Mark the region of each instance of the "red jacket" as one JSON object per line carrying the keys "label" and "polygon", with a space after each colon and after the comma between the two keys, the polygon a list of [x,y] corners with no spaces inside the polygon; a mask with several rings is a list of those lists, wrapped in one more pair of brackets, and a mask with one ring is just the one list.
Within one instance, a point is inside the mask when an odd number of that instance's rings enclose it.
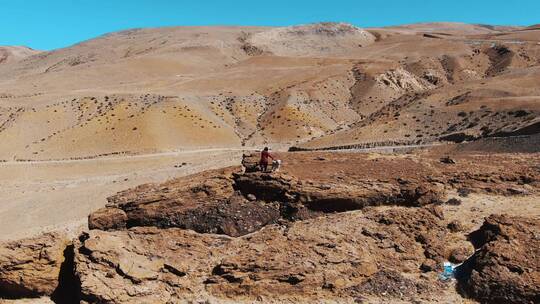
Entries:
{"label": "red jacket", "polygon": [[260,163],[267,164],[269,163],[269,158],[270,158],[274,159],[271,154],[267,151],[263,151],[262,150],[261,155]]}

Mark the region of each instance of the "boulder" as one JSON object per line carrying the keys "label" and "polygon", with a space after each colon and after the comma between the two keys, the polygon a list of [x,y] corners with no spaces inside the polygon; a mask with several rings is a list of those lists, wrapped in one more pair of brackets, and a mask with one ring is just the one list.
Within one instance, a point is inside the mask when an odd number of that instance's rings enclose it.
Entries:
{"label": "boulder", "polygon": [[481,302],[492,303],[540,303],[540,220],[536,218],[515,217],[503,215],[492,215],[486,219],[480,229],[471,235],[473,243],[479,248],[472,258],[467,263],[469,273],[461,278],[461,284],[466,293]]}
{"label": "boulder", "polygon": [[252,153],[248,154],[243,154],[242,157],[242,165],[244,169],[244,173],[245,171],[247,173],[260,171],[259,162],[260,158],[260,154],[258,153]]}
{"label": "boulder", "polygon": [[112,230],[116,230],[126,228],[127,218],[126,213],[122,210],[118,208],[110,207],[106,207],[98,210],[89,215],[88,219],[88,223],[89,229]]}
{"label": "boulder", "polygon": [[39,236],[0,244],[0,295],[8,297],[36,297],[45,295],[49,296],[53,294],[59,285],[59,278],[61,271],[61,267],[65,260],[64,253],[70,242],[66,235],[61,233],[47,233]]}
{"label": "boulder", "polygon": [[238,168],[227,168],[172,180],[163,184],[147,184],[122,192],[109,198],[109,203],[107,207],[96,211],[89,216],[89,229],[112,230],[143,226],[150,226],[162,228],[170,228],[174,227],[193,230],[202,233],[214,233],[238,236],[253,232],[268,224],[275,222],[280,216],[279,206],[259,201],[252,197],[245,197],[234,190],[232,175]]}

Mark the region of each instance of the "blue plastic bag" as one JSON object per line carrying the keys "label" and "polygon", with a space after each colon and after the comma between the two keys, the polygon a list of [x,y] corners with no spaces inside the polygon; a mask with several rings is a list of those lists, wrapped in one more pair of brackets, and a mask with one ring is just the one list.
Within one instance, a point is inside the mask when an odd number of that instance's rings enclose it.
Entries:
{"label": "blue plastic bag", "polygon": [[458,265],[455,265],[449,262],[444,262],[443,266],[443,270],[441,274],[440,275],[441,280],[445,281],[450,280],[455,278],[455,270]]}

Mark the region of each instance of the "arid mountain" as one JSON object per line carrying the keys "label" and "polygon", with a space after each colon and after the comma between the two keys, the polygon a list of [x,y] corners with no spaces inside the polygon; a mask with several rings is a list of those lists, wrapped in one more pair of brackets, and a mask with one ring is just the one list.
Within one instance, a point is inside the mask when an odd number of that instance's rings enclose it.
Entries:
{"label": "arid mountain", "polygon": [[34,50],[26,47],[18,46],[0,46],[0,64],[4,64],[16,62],[20,61],[32,55],[40,53],[40,51]]}
{"label": "arid mountain", "polygon": [[430,23],[422,23],[402,25],[403,26],[386,27],[389,29],[400,31],[410,31],[414,33],[422,32],[423,33],[443,33],[449,35],[461,35],[488,34],[522,29],[522,27],[501,26],[478,24],[468,24],[448,22],[432,22]]}
{"label": "arid mountain", "polygon": [[0,153],[0,159],[56,159],[89,157],[118,153],[136,154],[206,147],[256,146],[267,144],[283,147],[319,148],[346,145],[389,143],[429,143],[442,140],[459,140],[511,134],[534,133],[538,131],[540,88],[536,85],[540,79],[540,30],[534,28],[504,27],[447,23],[420,24],[364,30],[346,24],[322,23],[282,28],[248,27],[185,27],[131,30],[110,34],[66,48],[37,54],[0,65],[0,140],[5,144]]}

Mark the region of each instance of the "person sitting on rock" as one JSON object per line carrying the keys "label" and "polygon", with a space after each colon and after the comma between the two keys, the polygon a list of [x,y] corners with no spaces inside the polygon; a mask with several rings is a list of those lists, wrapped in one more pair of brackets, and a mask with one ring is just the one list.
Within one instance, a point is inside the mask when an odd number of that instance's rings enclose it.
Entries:
{"label": "person sitting on rock", "polygon": [[262,173],[263,172],[266,172],[268,167],[270,157],[273,161],[274,159],[274,158],[269,152],[269,151],[268,147],[265,147],[261,153],[261,158],[259,163],[261,168]]}

